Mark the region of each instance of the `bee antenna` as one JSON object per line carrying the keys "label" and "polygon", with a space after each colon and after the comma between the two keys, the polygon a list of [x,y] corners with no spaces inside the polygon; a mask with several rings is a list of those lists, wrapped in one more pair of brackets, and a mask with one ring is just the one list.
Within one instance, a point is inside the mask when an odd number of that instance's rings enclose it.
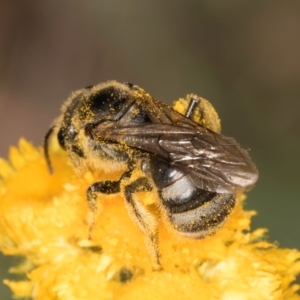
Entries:
{"label": "bee antenna", "polygon": [[54,130],[54,126],[52,126],[48,131],[45,136],[44,141],[44,154],[49,173],[52,174],[53,172],[53,167],[50,159],[49,150],[49,139]]}

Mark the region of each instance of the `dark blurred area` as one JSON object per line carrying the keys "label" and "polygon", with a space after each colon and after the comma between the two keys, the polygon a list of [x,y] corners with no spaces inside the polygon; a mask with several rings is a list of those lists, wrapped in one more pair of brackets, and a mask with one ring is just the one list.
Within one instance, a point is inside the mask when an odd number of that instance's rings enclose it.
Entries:
{"label": "dark blurred area", "polygon": [[[19,137],[25,137],[36,145],[42,145],[44,135],[52,121],[59,115],[59,108],[71,91],[110,79],[132,82],[142,87],[159,100],[171,104],[172,100],[192,92],[209,99],[220,114],[224,135],[232,136],[246,149],[251,149],[250,153],[260,172],[260,179],[255,189],[248,194],[247,208],[258,210],[258,216],[253,219],[253,228],[268,227],[270,240],[278,242],[281,247],[300,248],[299,228],[300,194],[300,117],[300,2],[273,0],[214,0],[164,1],[160,0],[144,1],[95,1],[63,0],[22,1],[0,0],[0,156],[6,158],[10,145],[17,145]],[[7,276],[8,260],[2,256],[0,262],[2,276]],[[8,289],[0,284],[0,299],[7,299],[11,297]]]}

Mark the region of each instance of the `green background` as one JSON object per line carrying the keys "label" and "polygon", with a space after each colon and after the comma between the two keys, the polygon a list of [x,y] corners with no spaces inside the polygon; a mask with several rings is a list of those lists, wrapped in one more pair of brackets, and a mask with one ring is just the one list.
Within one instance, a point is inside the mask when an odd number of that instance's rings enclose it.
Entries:
{"label": "green background", "polygon": [[[232,136],[246,149],[252,148],[250,153],[260,172],[260,178],[256,187],[248,196],[247,207],[260,213],[253,220],[253,228],[268,227],[270,240],[278,242],[281,247],[300,248],[299,226],[300,196],[299,188],[300,168],[300,129],[299,122],[300,98],[300,1],[252,0],[202,0],[168,1],[164,0],[138,1],[99,1],[60,0],[20,1],[0,0],[0,157],[7,157],[9,145],[16,145],[21,136],[41,146],[44,135],[53,119],[58,116],[61,104],[71,91],[110,79],[132,82],[142,87],[155,97],[166,103],[192,92],[209,99],[220,114],[224,135]],[[8,259],[0,257],[0,275],[7,278]],[[0,299],[7,299],[11,297],[7,288],[0,284]]]}

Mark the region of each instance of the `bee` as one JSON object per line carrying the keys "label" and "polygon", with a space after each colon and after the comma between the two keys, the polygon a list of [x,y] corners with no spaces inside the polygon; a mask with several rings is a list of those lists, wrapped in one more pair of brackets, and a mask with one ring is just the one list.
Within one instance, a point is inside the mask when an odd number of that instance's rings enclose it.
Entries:
{"label": "bee", "polygon": [[[160,102],[136,85],[129,83],[119,83],[114,80],[87,87],[72,94],[63,107],[61,116],[57,119],[46,135],[44,146],[46,161],[51,172],[52,168],[48,150],[49,138],[52,133],[56,133],[59,144],[67,153],[71,162],[76,170],[91,169],[100,169],[105,163],[110,170],[124,170],[123,175],[116,181],[108,180],[93,183],[87,190],[87,201],[90,212],[94,213],[97,209],[97,195],[104,194],[123,193],[129,214],[145,235],[151,256],[154,269],[161,269],[160,254],[158,244],[158,226],[157,216],[144,204],[135,197],[135,193],[146,191],[153,191],[157,193],[159,200],[157,205],[168,223],[181,235],[197,239],[212,235],[220,228],[235,205],[236,194],[251,189],[258,179],[258,172],[246,150],[241,149],[234,139],[217,133],[219,127],[217,118],[205,117],[200,121],[195,118],[195,111],[205,112],[201,108],[202,98],[195,95],[188,96],[186,100],[187,105],[183,115],[166,104]],[[132,176],[137,171],[138,176]]]}

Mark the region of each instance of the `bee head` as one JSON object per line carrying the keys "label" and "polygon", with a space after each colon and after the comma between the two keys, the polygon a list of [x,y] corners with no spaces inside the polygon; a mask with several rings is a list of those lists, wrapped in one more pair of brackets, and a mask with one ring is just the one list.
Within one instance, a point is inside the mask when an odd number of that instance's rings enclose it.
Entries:
{"label": "bee head", "polygon": [[50,129],[45,136],[44,149],[46,161],[50,172],[52,172],[52,167],[49,155],[49,138],[53,133],[57,133],[57,138],[60,146],[69,153],[83,158],[85,155],[82,145],[84,136],[87,140],[89,137],[85,129],[90,126],[95,126],[100,123],[104,122],[113,123],[121,119],[126,112],[137,99],[136,91],[140,89],[133,84],[127,83],[122,84],[114,81],[109,81],[98,85],[87,87],[72,94],[63,106],[61,116]]}

